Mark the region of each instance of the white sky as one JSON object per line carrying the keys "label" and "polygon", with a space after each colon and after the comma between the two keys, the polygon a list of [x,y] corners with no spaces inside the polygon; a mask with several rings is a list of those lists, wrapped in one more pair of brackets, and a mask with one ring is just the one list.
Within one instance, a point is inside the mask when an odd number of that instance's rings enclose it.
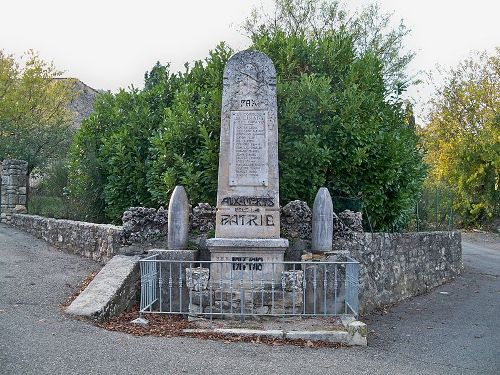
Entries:
{"label": "white sky", "polygon": [[[39,52],[43,59],[53,61],[58,69],[65,71],[66,76],[77,77],[93,88],[114,90],[131,85],[142,88],[144,72],[148,70],[158,61],[164,64],[170,62],[174,70],[182,69],[184,62],[207,57],[207,52],[223,40],[238,51],[248,46],[248,39],[239,33],[238,28],[254,6],[261,4],[270,9],[273,0],[143,0],[139,1],[117,0],[88,0],[82,1],[60,0],[0,0],[0,48],[6,52],[18,55],[31,48]],[[408,48],[418,53],[410,68],[412,73],[419,71],[430,71],[438,64],[444,67],[452,66],[470,55],[471,51],[486,50],[492,52],[496,46],[500,46],[500,1],[496,0],[379,0],[382,10],[394,13],[393,19],[396,24],[401,18],[412,31],[407,40]],[[409,94],[417,103],[417,111],[422,112],[426,100],[432,91],[428,83],[410,89]],[[368,0],[345,1],[349,9],[354,10],[373,2]]]}

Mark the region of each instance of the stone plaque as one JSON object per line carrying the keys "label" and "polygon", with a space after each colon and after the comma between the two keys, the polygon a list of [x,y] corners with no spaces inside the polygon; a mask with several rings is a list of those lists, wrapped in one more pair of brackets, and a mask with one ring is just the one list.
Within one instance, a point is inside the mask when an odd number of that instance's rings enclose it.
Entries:
{"label": "stone plaque", "polygon": [[230,163],[229,186],[268,186],[268,164],[267,141],[267,111],[232,111],[230,122],[230,151],[231,149]]}
{"label": "stone plaque", "polygon": [[280,238],[280,233],[277,114],[276,101],[276,76],[275,69],[270,59],[260,52],[247,50],[235,54],[227,63],[224,71],[222,104],[217,205],[216,238]]}
{"label": "stone plaque", "polygon": [[259,285],[263,282],[265,285],[274,284],[277,289],[280,285],[281,275],[284,270],[283,259],[284,250],[288,247],[288,241],[284,239],[219,239],[215,238],[207,241],[211,254],[210,276],[212,283],[226,287],[232,281],[235,286],[242,280],[245,288],[252,284]]}

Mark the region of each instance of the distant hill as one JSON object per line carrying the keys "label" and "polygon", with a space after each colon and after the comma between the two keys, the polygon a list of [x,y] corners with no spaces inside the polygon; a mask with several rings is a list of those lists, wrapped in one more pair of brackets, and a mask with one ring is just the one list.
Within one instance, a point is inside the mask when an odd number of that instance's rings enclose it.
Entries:
{"label": "distant hill", "polygon": [[79,129],[83,120],[88,117],[89,117],[93,109],[94,100],[99,93],[99,91],[87,85],[78,79],[76,78],[57,78],[67,83],[72,86],[72,88],[76,95],[70,103],[68,107],[74,114],[72,128]]}

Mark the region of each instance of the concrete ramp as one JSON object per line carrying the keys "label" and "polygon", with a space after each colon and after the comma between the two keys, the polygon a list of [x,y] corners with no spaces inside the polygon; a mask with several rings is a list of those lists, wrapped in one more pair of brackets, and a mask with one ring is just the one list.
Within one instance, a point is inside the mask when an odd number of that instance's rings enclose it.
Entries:
{"label": "concrete ramp", "polygon": [[102,269],[79,296],[65,309],[68,314],[102,320],[115,316],[128,309],[136,301],[136,294],[140,277],[139,266],[139,256],[131,256],[117,255],[112,258]]}

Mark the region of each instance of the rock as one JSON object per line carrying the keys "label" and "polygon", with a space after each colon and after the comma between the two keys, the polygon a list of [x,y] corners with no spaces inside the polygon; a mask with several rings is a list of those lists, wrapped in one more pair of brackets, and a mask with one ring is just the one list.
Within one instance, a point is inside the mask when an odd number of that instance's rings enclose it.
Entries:
{"label": "rock", "polygon": [[347,341],[349,345],[363,346],[367,346],[367,326],[365,323],[358,321],[354,321],[348,325],[348,337]]}
{"label": "rock", "polygon": [[333,219],[333,234],[335,239],[342,238],[351,240],[355,238],[357,233],[363,233],[362,218],[362,212],[354,212],[349,210],[345,210],[338,215],[338,216],[334,214]]}
{"label": "rock", "polygon": [[295,270],[293,271],[283,271],[281,275],[281,281],[282,287],[285,291],[289,292],[296,291],[302,291],[303,279],[303,270]]}
{"label": "rock", "polygon": [[315,253],[328,252],[332,250],[333,226],[333,203],[329,192],[327,188],[323,187],[319,189],[315,199],[313,207],[312,230],[312,241],[311,250]]}
{"label": "rock", "polygon": [[193,208],[191,216],[191,230],[197,230],[202,233],[212,231],[215,229],[215,223],[216,209],[207,203],[200,203]]}
{"label": "rock", "polygon": [[26,206],[22,205],[16,205],[13,210],[13,213],[16,214],[22,214],[27,213],[27,211]]}
{"label": "rock", "polygon": [[189,227],[189,205],[187,196],[183,186],[178,185],[175,188],[170,199],[168,213],[168,250],[177,250],[186,249]]}
{"label": "rock", "polygon": [[167,211],[162,206],[157,210],[153,208],[137,207],[130,207],[122,216],[123,227],[122,236],[122,242],[126,244],[135,243],[151,243],[161,239],[167,235],[168,215]]}
{"label": "rock", "polygon": [[198,292],[203,291],[208,289],[209,275],[209,269],[207,268],[197,267],[199,268],[186,268],[186,280],[187,286],[190,290]]}
{"label": "rock", "polygon": [[281,221],[281,229],[284,236],[290,239],[296,238],[305,239],[310,239],[312,230],[312,213],[306,202],[298,200],[294,200],[283,207],[281,211],[282,220]]}
{"label": "rock", "polygon": [[351,230],[355,232],[363,232],[362,217],[362,213],[360,212],[354,212],[349,210],[345,210],[338,215],[339,219],[343,222],[343,224]]}

